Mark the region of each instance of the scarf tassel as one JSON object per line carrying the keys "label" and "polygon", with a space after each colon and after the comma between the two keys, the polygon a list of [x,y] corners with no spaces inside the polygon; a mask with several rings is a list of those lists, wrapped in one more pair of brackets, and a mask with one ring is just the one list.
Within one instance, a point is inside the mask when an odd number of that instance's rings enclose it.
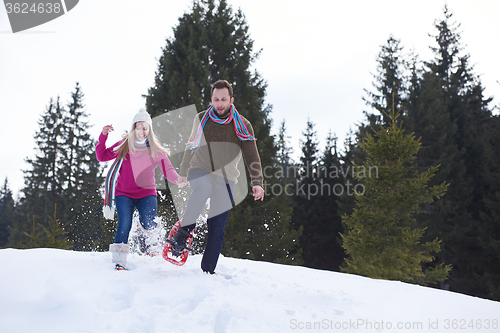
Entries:
{"label": "scarf tassel", "polygon": [[113,206],[103,206],[103,214],[106,219],[110,220],[114,219],[115,211],[115,207]]}

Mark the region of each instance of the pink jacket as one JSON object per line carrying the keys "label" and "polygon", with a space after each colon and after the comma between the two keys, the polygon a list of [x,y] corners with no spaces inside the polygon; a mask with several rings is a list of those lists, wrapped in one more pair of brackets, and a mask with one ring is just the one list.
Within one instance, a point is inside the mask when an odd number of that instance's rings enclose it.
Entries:
{"label": "pink jacket", "polygon": [[[170,182],[175,183],[179,176],[175,169],[172,165],[166,153],[160,153],[156,154],[155,158],[151,157],[150,152],[146,151],[137,151],[134,153],[129,152],[126,156],[122,163],[115,188],[115,196],[124,195],[136,199],[142,198],[151,195],[157,195],[155,182],[154,171],[159,165],[164,175]],[[112,160],[116,158],[117,154],[113,149],[123,141],[120,141],[106,149],[106,141],[108,136],[101,133],[96,148],[96,156],[98,161],[103,162]]]}

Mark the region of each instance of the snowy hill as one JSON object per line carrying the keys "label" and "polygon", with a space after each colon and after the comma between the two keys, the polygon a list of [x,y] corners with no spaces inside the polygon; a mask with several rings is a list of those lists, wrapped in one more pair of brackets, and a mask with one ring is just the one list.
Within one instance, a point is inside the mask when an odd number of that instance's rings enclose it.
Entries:
{"label": "snowy hill", "polygon": [[332,331],[368,332],[500,332],[500,303],[449,292],[391,281],[374,280],[357,276],[290,266],[221,257],[218,268],[223,274],[215,276],[204,275],[199,268],[201,256],[192,256],[183,267],[172,266],[160,257],[153,258],[136,255],[129,256],[131,270],[127,272],[114,272],[109,253],[91,253],[46,249],[22,250],[0,250],[0,333],[47,332],[136,332],[140,333],[151,332],[312,332]]}

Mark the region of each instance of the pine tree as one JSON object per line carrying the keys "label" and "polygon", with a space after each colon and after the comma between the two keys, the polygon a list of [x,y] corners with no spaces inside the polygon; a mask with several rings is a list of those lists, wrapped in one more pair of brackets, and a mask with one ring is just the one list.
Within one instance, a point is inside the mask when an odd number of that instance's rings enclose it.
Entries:
{"label": "pine tree", "polygon": [[109,233],[103,227],[105,222],[102,216],[102,199],[99,191],[104,180],[102,174],[103,168],[95,157],[95,147],[97,143],[90,136],[89,130],[93,127],[87,121],[88,115],[83,104],[84,96],[78,81],[71,95],[71,99],[67,106],[67,111],[65,115],[65,126],[63,136],[65,140],[64,147],[64,158],[61,168],[65,178],[64,189],[64,206],[60,207],[61,215],[68,224],[69,238],[75,242],[75,249],[84,250],[107,249],[107,245],[111,242]]}
{"label": "pine tree", "polygon": [[303,252],[303,258],[306,266],[313,267],[316,263],[316,235],[321,235],[323,231],[317,226],[316,222],[319,213],[314,210],[314,203],[319,195],[320,185],[317,175],[317,169],[319,164],[318,147],[318,141],[314,123],[308,119],[305,131],[301,140],[301,148],[302,152],[299,163],[293,200],[294,201],[293,220],[296,229],[303,228],[302,234],[300,238],[300,246]]}
{"label": "pine tree", "polygon": [[280,183],[288,183],[294,176],[294,163],[291,155],[293,152],[293,148],[289,146],[289,142],[290,136],[287,135],[286,122],[284,118],[280,126],[277,141],[277,162],[280,170],[279,179]]}
{"label": "pine tree", "polygon": [[38,232],[35,228],[35,220],[34,222],[33,229],[31,233],[25,233],[30,239],[28,247],[31,248],[46,248],[69,249],[73,248],[73,242],[69,240],[67,236],[68,232],[66,232],[64,228],[67,224],[62,226],[60,220],[56,219],[57,204],[54,207],[54,217],[48,216],[49,221],[47,226],[41,225],[38,226],[42,229]]}
{"label": "pine tree", "polygon": [[[382,45],[376,60],[377,65],[376,73],[372,75],[374,79],[372,85],[375,91],[364,90],[367,96],[362,99],[375,112],[363,111],[367,121],[358,125],[355,131],[351,131],[344,144],[345,150],[344,154],[340,157],[342,164],[345,186],[354,188],[358,183],[351,171],[359,164],[366,160],[366,153],[359,147],[359,143],[370,133],[380,125],[387,127],[392,123],[389,116],[393,108],[401,110],[401,118],[412,117],[407,111],[410,100],[410,91],[414,87],[412,80],[418,73],[415,55],[409,62],[400,41],[390,34],[385,45]],[[345,193],[341,198],[339,204],[343,214],[351,214],[354,206],[354,197]],[[403,120],[402,124],[405,128],[407,124]]]}
{"label": "pine tree", "polygon": [[347,190],[344,184],[343,174],[337,150],[337,138],[330,132],[326,139],[326,145],[319,162],[317,169],[317,178],[319,182],[319,195],[315,197],[312,209],[312,219],[308,222],[314,225],[315,232],[312,234],[311,255],[308,265],[315,268],[333,270],[338,271],[340,266],[344,260],[344,252],[341,245],[342,243],[340,234],[343,230],[339,204],[340,198],[344,195]]}
{"label": "pine tree", "polygon": [[21,191],[22,195],[20,199],[19,211],[21,216],[18,221],[15,221],[12,232],[9,239],[9,244],[14,247],[28,243],[29,239],[26,237],[25,230],[30,230],[31,220],[36,219],[42,225],[47,225],[49,213],[54,204],[62,204],[61,194],[63,191],[64,175],[60,172],[61,163],[64,150],[62,136],[64,129],[64,110],[58,97],[55,101],[51,98],[45,112],[40,118],[38,122],[39,130],[35,133],[36,154],[34,158],[27,158],[26,161],[30,168],[24,171],[25,185]]}
{"label": "pine tree", "polygon": [[1,247],[7,244],[14,219],[16,218],[15,203],[12,192],[9,186],[8,179],[6,178],[3,186],[0,191],[0,247]]}
{"label": "pine tree", "polygon": [[500,290],[499,286],[500,276],[500,181],[498,175],[500,172],[500,145],[496,144],[500,141],[500,118],[498,115],[489,120],[488,127],[484,128],[486,136],[490,143],[486,145],[488,157],[485,174],[485,180],[489,184],[488,195],[484,197],[484,202],[485,208],[480,214],[481,227],[479,230],[479,244],[482,249],[482,257],[480,258],[483,264],[481,275],[476,274],[477,281],[479,281],[484,291],[480,296],[500,301]]}
{"label": "pine tree", "polygon": [[38,121],[39,130],[35,135],[36,153],[34,158],[26,158],[27,163],[31,168],[23,171],[25,175],[24,178],[25,185],[21,192],[21,196],[19,202],[19,217],[13,222],[8,244],[11,247],[26,247],[30,240],[26,233],[27,230],[31,230],[32,220],[36,219],[43,224],[47,224],[47,214],[51,206],[55,204],[56,194],[62,192],[60,173],[56,167],[60,161],[58,157],[62,150],[60,136],[63,125],[63,109],[59,102],[59,97],[55,101],[51,98],[45,111]]}
{"label": "pine tree", "polygon": [[424,63],[425,67],[418,83],[410,95],[410,127],[416,135],[422,137],[422,147],[417,160],[420,169],[425,169],[431,166],[441,165],[433,181],[436,184],[445,180],[451,184],[445,200],[429,207],[429,214],[422,214],[418,220],[421,226],[429,226],[428,233],[429,237],[442,237],[444,242],[443,250],[439,255],[439,259],[452,264],[453,268],[448,283],[451,290],[483,297],[489,297],[487,273],[491,264],[484,256],[481,233],[486,226],[481,220],[481,216],[489,211],[484,199],[491,198],[494,191],[487,179],[488,153],[492,144],[486,136],[489,132],[487,124],[491,121],[491,112],[488,108],[489,99],[484,98],[480,79],[474,75],[472,66],[469,65],[470,55],[464,54],[459,31],[460,25],[452,21],[453,14],[444,6],[444,19],[436,21],[435,26],[437,33],[434,37],[437,46],[432,48],[435,54],[435,59]]}
{"label": "pine tree", "polygon": [[[344,192],[340,197],[338,202],[339,208],[340,216],[352,214],[355,204],[355,196],[353,190],[360,182],[355,178],[355,174],[351,171],[355,170],[355,166],[363,163],[366,159],[366,154],[359,146],[359,144],[366,135],[368,128],[365,124],[360,124],[359,126],[364,128],[355,132],[351,130],[346,138],[344,142],[344,151],[339,154],[341,176],[346,190]],[[351,188],[351,192],[347,190]],[[344,224],[342,229],[345,229]]]}
{"label": "pine tree", "polygon": [[366,117],[372,125],[382,124],[386,126],[390,126],[390,120],[387,115],[389,115],[393,107],[396,109],[401,110],[407,95],[405,81],[405,77],[407,69],[407,65],[400,40],[391,35],[387,40],[387,44],[382,46],[377,58],[377,74],[373,75],[375,80],[373,86],[376,91],[372,92],[365,90],[368,95],[364,100],[367,104],[380,113],[378,115],[365,112]]}
{"label": "pine tree", "polygon": [[[260,53],[254,51],[245,17],[241,10],[234,12],[225,0],[194,1],[191,11],[183,15],[174,29],[174,38],[169,38],[160,58],[154,84],[148,91],[146,98],[147,111],[153,116],[158,116],[171,111],[194,104],[198,111],[207,110],[211,101],[211,84],[220,79],[225,79],[233,86],[236,109],[252,123],[263,167],[275,168],[276,149],[271,131],[270,105],[265,104],[266,84],[257,71],[251,72],[250,67]],[[256,203],[250,196],[234,208],[230,214],[226,229],[226,240],[221,253],[241,257],[251,256],[256,259],[277,261],[289,258],[270,258],[266,253],[270,246],[257,245],[267,239],[274,237],[276,244],[280,242],[287,245],[280,245],[285,251],[280,253],[292,253],[296,246],[291,236],[289,241],[282,238],[284,232],[292,233],[287,216],[288,208],[279,197],[268,196],[265,201]],[[162,195],[159,210],[170,225],[177,218],[176,214],[172,214],[173,202],[168,188]],[[177,142],[167,142],[174,151],[184,151],[186,142],[181,140]],[[275,174],[270,169],[269,174]],[[172,158],[174,165],[176,159]]]}
{"label": "pine tree", "polygon": [[[21,217],[14,222],[9,241],[10,245],[15,247],[33,243],[33,239],[28,239],[26,230],[31,230],[32,234],[42,233],[54,223],[51,219],[49,212],[56,204],[62,221],[67,221],[69,236],[74,243],[76,249],[89,249],[104,248],[101,240],[103,233],[103,220],[101,216],[101,202],[99,191],[102,181],[102,170],[95,158],[95,143],[90,137],[88,130],[90,126],[86,121],[87,115],[83,109],[83,94],[78,82],[66,109],[61,105],[59,96],[55,101],[50,99],[49,105],[38,122],[39,128],[35,135],[35,157],[26,159],[30,168],[25,171],[25,186],[22,190],[23,195],[20,200],[19,209]],[[110,240],[106,239],[106,246]]]}
{"label": "pine tree", "polygon": [[[446,262],[452,264],[453,268],[447,281],[441,283],[440,287],[481,297],[500,299],[498,289],[500,257],[498,247],[500,236],[498,229],[498,194],[500,186],[495,175],[498,170],[499,161],[495,138],[498,132],[498,117],[492,115],[492,109],[488,106],[492,99],[484,97],[484,88],[479,77],[475,75],[470,62],[470,55],[464,52],[459,31],[460,25],[454,22],[452,12],[445,6],[443,19],[436,20],[435,27],[437,33],[433,36],[436,44],[431,48],[436,56],[432,60],[422,62],[414,54],[408,60],[403,56],[402,66],[404,75],[399,76],[403,81],[401,103],[394,102],[396,108],[400,105],[404,119],[402,126],[420,138],[421,146],[416,159],[418,171],[422,172],[436,166],[440,166],[428,185],[438,185],[445,181],[450,184],[448,193],[443,199],[425,206],[425,210],[416,216],[418,226],[426,230],[422,241],[431,241],[437,238],[443,239],[442,250],[436,254],[436,262]],[[374,86],[378,89],[373,93],[369,93],[367,104],[378,110],[384,110],[391,103],[384,103],[384,92],[391,91],[388,72],[378,70]],[[376,115],[367,114],[368,124],[361,124],[353,138],[362,141],[375,125],[384,121]],[[357,144],[351,141],[342,159],[344,163],[363,160],[363,153]],[[340,208],[349,215],[351,209],[350,197],[344,197]],[[380,56],[392,49],[388,44],[381,52],[378,57],[379,69],[396,67],[380,66],[381,60],[392,58]]]}
{"label": "pine tree", "polygon": [[[414,56],[413,61],[408,61],[400,40],[390,35],[385,45],[382,45],[376,60],[377,65],[376,73],[372,75],[374,79],[372,85],[375,91],[365,90],[366,95],[363,99],[367,105],[376,112],[363,111],[367,121],[359,124],[355,131],[351,131],[344,144],[345,149],[344,154],[340,158],[346,188],[354,188],[359,183],[352,173],[356,166],[364,162],[367,157],[365,151],[358,146],[360,142],[381,125],[387,127],[391,125],[390,114],[393,108],[402,110],[402,118],[411,117],[406,111],[408,107],[410,91],[414,86],[412,82],[413,76],[418,74]],[[351,214],[355,204],[355,197],[346,193],[340,197],[339,207],[343,214]],[[407,124],[402,121],[403,127]]]}
{"label": "pine tree", "polygon": [[[294,193],[296,189],[296,179],[299,166],[292,160],[293,149],[290,145],[289,140],[291,137],[287,134],[286,121],[283,119],[279,128],[276,147],[277,147],[276,165],[274,177],[276,178],[276,183],[272,184],[267,181],[266,179],[265,188],[266,193],[271,192],[277,195],[284,195],[291,206],[293,204]],[[277,190],[273,190],[275,186]]]}
{"label": "pine tree", "polygon": [[[414,215],[423,211],[425,205],[433,202],[434,198],[439,198],[445,193],[447,184],[443,183],[429,188],[428,184],[438,168],[433,167],[424,172],[415,171],[414,162],[421,143],[412,135],[406,135],[401,126],[396,123],[398,115],[392,112],[389,117],[393,124],[387,129],[381,126],[373,135],[369,134],[360,147],[366,152],[368,159],[362,166],[358,166],[356,177],[364,182],[364,191],[356,196],[356,208],[351,216],[344,216],[343,220],[349,230],[342,235],[343,246],[349,256],[346,262],[345,272],[363,275],[368,277],[403,281],[426,285],[445,280],[451,267],[440,264],[433,268],[424,269],[423,265],[434,261],[433,253],[440,251],[440,242],[437,238],[430,242],[420,243],[426,229],[417,227]],[[372,175],[371,170],[377,170]]]}

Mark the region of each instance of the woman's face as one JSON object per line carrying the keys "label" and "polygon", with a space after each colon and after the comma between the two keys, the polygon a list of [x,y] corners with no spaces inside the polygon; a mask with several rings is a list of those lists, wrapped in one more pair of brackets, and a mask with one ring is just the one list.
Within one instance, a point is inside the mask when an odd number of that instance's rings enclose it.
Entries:
{"label": "woman's face", "polygon": [[135,134],[136,140],[142,141],[146,139],[148,137],[150,129],[149,124],[143,121],[140,121],[136,123],[135,130]]}

